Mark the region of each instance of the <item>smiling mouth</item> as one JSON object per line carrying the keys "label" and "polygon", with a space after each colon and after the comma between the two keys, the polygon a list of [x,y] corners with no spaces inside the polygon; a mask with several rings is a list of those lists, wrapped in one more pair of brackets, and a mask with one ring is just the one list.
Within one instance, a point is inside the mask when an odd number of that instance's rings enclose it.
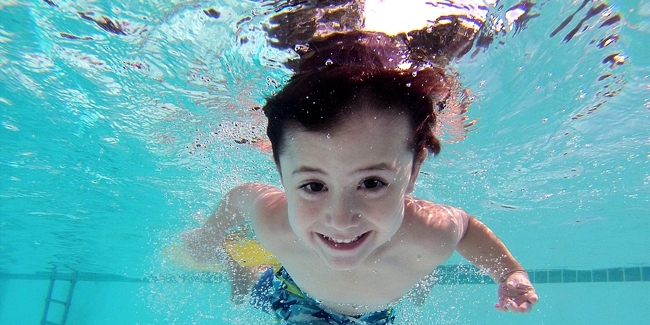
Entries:
{"label": "smiling mouth", "polygon": [[318,233],[319,236],[328,247],[339,250],[350,250],[355,248],[361,245],[365,240],[370,232],[367,232],[353,238],[347,239],[337,239]]}

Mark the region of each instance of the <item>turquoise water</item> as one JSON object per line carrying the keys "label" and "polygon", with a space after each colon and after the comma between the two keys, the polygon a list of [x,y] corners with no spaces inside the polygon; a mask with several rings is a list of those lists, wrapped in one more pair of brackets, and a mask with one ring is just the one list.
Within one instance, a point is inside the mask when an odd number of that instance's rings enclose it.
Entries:
{"label": "turquoise water", "polygon": [[[1,1],[0,11],[0,324],[35,324],[41,320],[52,267],[56,266],[63,278],[79,271],[67,324],[232,324],[266,323],[263,315],[227,303],[228,287],[220,277],[183,271],[170,264],[160,252],[164,246],[176,242],[180,232],[199,226],[230,187],[245,181],[278,182],[270,155],[249,144],[236,143],[263,135],[264,117],[250,110],[281,85],[289,74],[278,62],[289,54],[267,47],[261,26],[274,9],[257,1],[135,1],[131,2]],[[612,10],[622,16],[622,22],[598,29],[605,17],[590,18],[570,41],[562,41],[588,9],[578,12],[570,24],[553,38],[550,33],[583,2],[546,1],[537,3],[540,16],[529,21],[526,29],[504,36],[473,57],[468,55],[454,65],[474,99],[467,116],[477,122],[463,140],[447,140],[441,155],[425,164],[415,195],[464,208],[490,226],[534,276],[541,300],[532,315],[507,315],[491,310],[497,287],[464,277],[461,284],[448,280],[435,287],[426,307],[404,306],[402,324],[610,324],[624,318],[626,323],[643,324],[650,316],[647,306],[650,275],[650,114],[650,5],[641,1],[611,1]],[[606,57],[619,52],[625,63],[612,68]],[[617,42],[603,48],[596,46],[601,39],[617,34]],[[67,293],[66,280],[57,282],[56,294]],[[456,256],[448,262],[450,268],[461,262]],[[205,14],[212,7],[221,14]],[[515,2],[501,2],[506,8]]]}

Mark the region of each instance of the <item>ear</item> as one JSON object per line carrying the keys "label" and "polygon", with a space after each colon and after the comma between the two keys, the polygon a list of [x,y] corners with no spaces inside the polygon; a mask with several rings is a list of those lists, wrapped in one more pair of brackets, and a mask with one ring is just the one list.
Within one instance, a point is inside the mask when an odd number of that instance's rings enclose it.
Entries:
{"label": "ear", "polygon": [[428,154],[427,150],[423,148],[420,152],[414,155],[414,159],[412,168],[411,175],[408,186],[407,187],[406,194],[410,194],[414,190],[414,186],[418,176],[419,176],[419,172],[422,165]]}

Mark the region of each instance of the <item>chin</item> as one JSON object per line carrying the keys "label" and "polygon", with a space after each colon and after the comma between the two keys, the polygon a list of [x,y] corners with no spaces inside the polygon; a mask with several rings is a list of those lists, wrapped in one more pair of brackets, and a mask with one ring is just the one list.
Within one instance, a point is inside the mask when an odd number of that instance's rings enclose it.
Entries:
{"label": "chin", "polygon": [[359,259],[359,258],[352,260],[353,259],[334,258],[321,256],[325,264],[331,269],[335,271],[351,271],[357,268],[362,264],[365,259]]}

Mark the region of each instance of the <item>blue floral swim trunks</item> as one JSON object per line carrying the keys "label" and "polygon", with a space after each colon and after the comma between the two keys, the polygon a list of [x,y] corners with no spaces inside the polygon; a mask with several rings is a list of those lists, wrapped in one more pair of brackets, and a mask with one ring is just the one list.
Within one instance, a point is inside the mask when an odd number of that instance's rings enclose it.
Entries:
{"label": "blue floral swim trunks", "polygon": [[251,304],[260,309],[275,316],[279,323],[283,321],[289,324],[302,325],[340,324],[345,325],[386,325],[393,324],[395,319],[393,308],[377,311],[355,316],[347,315],[325,310],[317,300],[302,292],[285,269],[281,267],[276,273],[271,267],[262,275],[252,291],[252,297]]}

